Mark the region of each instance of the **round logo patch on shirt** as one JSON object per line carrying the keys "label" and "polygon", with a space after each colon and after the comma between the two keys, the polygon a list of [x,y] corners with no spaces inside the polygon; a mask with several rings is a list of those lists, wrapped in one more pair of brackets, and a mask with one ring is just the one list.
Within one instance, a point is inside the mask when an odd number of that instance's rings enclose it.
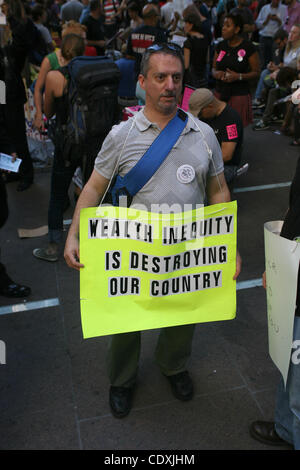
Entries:
{"label": "round logo patch on shirt", "polygon": [[195,177],[195,172],[194,168],[190,165],[185,164],[185,165],[180,166],[177,170],[177,177],[178,181],[185,184],[189,183],[193,181]]}

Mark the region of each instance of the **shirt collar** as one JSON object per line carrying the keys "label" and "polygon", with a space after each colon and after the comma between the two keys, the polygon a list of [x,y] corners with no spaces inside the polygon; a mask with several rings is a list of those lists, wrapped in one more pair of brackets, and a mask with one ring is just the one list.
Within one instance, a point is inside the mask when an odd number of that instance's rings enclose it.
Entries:
{"label": "shirt collar", "polygon": [[[158,126],[147,119],[144,113],[144,106],[137,114],[135,123],[139,131],[142,132],[150,128],[151,127],[158,129],[159,129]],[[182,134],[186,134],[192,130],[198,132],[199,130],[195,122],[195,118],[191,117],[190,113],[186,113],[188,114],[188,121],[182,133]]]}

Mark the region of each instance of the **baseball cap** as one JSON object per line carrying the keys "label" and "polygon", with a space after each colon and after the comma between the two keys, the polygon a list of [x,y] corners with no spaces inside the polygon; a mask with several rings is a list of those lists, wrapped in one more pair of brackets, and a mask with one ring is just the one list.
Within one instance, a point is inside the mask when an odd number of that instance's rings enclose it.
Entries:
{"label": "baseball cap", "polygon": [[189,100],[189,110],[193,115],[197,117],[200,112],[203,108],[207,106],[213,101],[214,97],[213,93],[208,89],[204,88],[199,88],[201,89],[196,89],[192,94]]}

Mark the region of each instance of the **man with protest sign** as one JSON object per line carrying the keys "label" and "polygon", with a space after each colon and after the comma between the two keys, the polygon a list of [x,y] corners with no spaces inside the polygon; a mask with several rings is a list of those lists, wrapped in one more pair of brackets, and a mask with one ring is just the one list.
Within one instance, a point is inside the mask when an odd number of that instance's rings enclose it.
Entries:
{"label": "man with protest sign", "polygon": [[[204,204],[206,197],[210,205],[230,201],[230,195],[224,176],[221,150],[212,129],[207,125],[176,109],[181,95],[184,66],[181,50],[170,44],[150,46],[143,56],[139,78],[139,84],[146,94],[146,106],[132,118],[113,127],[103,144],[102,148],[95,162],[95,167],[90,179],[84,187],[77,204],[65,247],[65,260],[70,267],[79,270],[85,266],[79,261],[79,246],[78,239],[79,215],[82,208],[97,206],[104,196],[111,180],[115,174],[125,175],[137,164],[153,142],[177,116],[185,121],[185,126],[179,138],[156,172],[132,199],[132,206],[144,205],[151,213],[151,206],[159,204],[169,208],[177,204],[183,208],[186,203],[191,205]],[[140,352],[140,332],[130,332],[112,336],[108,357],[109,374],[111,383],[110,394],[110,404],[113,415],[120,418],[126,416],[131,408]],[[174,395],[181,400],[190,400],[193,395],[193,383],[186,369],[186,363],[190,355],[195,324],[162,328],[156,350],[156,359],[163,374],[169,379]],[[240,272],[241,261],[238,255],[235,280]]]}

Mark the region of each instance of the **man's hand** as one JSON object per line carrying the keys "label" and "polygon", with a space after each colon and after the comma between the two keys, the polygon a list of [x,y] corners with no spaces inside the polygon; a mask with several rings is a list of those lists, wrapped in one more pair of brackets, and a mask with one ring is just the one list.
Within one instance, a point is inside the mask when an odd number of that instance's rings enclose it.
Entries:
{"label": "man's hand", "polygon": [[237,250],[236,257],[236,271],[234,275],[233,280],[236,280],[239,275],[241,271],[242,265],[242,259],[238,251]]}
{"label": "man's hand", "polygon": [[262,284],[265,289],[266,289],[266,284],[267,286],[266,281],[266,271],[265,271],[262,276]]}
{"label": "man's hand", "polygon": [[79,246],[79,235],[80,213],[81,209],[89,207],[97,207],[109,183],[109,179],[104,178],[103,176],[94,169],[88,181],[84,187],[77,202],[73,216],[72,223],[69,230],[65,246],[64,255],[65,260],[68,266],[79,271],[85,266],[80,263]]}
{"label": "man's hand", "polygon": [[64,251],[64,257],[66,262],[68,266],[79,271],[80,269],[84,267],[84,265],[80,263],[79,258],[79,242],[77,236],[75,235],[70,234],[67,238]]}
{"label": "man's hand", "polygon": [[[16,161],[17,155],[15,152],[11,153],[10,155],[12,158],[12,163],[14,163]],[[9,173],[7,174],[13,173],[9,170],[7,170],[1,169],[0,171],[4,173]]]}
{"label": "man's hand", "polygon": [[39,132],[43,132],[45,131],[45,127],[44,123],[43,116],[42,114],[36,113],[33,123],[34,128],[38,130]]}
{"label": "man's hand", "polygon": [[277,21],[277,22],[280,26],[281,22],[281,20],[276,14],[272,14],[274,15],[271,15],[271,20],[276,21]]}
{"label": "man's hand", "polygon": [[223,81],[230,83],[235,81],[239,80],[239,78],[240,74],[227,68],[226,71],[226,72],[222,80]]}

